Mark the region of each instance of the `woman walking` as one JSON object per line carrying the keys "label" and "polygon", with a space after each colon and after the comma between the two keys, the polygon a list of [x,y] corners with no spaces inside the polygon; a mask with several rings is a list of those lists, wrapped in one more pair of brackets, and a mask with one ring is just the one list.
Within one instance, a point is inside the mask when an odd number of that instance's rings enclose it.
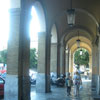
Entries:
{"label": "woman walking", "polygon": [[79,96],[79,88],[82,83],[81,77],[79,73],[77,72],[74,74],[73,81],[75,88],[75,96]]}

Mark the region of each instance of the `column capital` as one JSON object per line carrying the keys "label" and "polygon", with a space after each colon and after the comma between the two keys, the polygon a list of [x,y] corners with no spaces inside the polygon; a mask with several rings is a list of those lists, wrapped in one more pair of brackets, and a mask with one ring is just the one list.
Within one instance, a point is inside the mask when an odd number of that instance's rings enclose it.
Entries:
{"label": "column capital", "polygon": [[51,45],[57,45],[57,43],[51,43]]}
{"label": "column capital", "polygon": [[32,17],[31,14],[31,10],[29,9],[26,10],[25,8],[25,10],[20,8],[12,8],[10,9],[9,10],[9,14],[14,16],[22,14],[22,15],[26,15]]}
{"label": "column capital", "polygon": [[13,8],[9,9],[10,16],[11,15],[20,15],[21,9],[19,8]]}
{"label": "column capital", "polygon": [[64,44],[62,43],[59,45],[62,47],[64,47]]}

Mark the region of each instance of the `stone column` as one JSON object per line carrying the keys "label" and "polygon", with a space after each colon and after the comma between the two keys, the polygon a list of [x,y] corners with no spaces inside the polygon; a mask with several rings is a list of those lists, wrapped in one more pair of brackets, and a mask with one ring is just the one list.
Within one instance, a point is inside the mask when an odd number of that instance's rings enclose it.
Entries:
{"label": "stone column", "polygon": [[60,75],[60,44],[58,42],[57,47],[57,77],[61,76]]}
{"label": "stone column", "polygon": [[64,62],[63,67],[63,74],[66,75],[66,65],[65,67],[66,59],[66,50],[64,45],[64,53],[63,60],[64,58],[63,64]]}
{"label": "stone column", "polygon": [[46,82],[46,87],[45,91],[46,93],[51,92],[51,88],[50,79],[50,57],[51,43],[51,35],[48,31],[47,29],[46,38],[46,55],[45,62],[46,60],[45,65],[45,72],[46,76],[45,74]]}
{"label": "stone column", "polygon": [[71,52],[71,75],[73,76],[74,75],[73,68],[73,54]]}
{"label": "stone column", "polygon": [[97,94],[99,94],[100,96],[100,37],[99,35],[99,40],[98,47],[98,51],[99,55],[98,53],[99,57],[99,62],[98,73],[99,73],[98,76],[98,83]]}
{"label": "stone column", "polygon": [[60,51],[60,70],[61,74],[64,74],[64,46],[65,45],[61,44]]}
{"label": "stone column", "polygon": [[97,61],[97,80],[96,83],[97,81],[96,89],[98,95],[100,91],[99,88],[100,84],[99,83],[100,80],[99,77],[100,79],[99,74],[99,48],[98,46],[97,53],[96,59]]}
{"label": "stone column", "polygon": [[[9,36],[8,47],[7,64],[7,75],[5,84],[5,88],[4,92],[5,92],[4,96],[4,100],[30,100],[30,86],[29,69],[29,58],[30,46],[29,29],[29,24],[30,20],[29,11],[28,6],[26,11],[26,9],[22,7],[21,9],[19,8],[14,8],[10,10],[10,31]],[[24,4],[23,5],[24,7]]]}
{"label": "stone column", "polygon": [[95,90],[96,90],[98,77],[98,71],[97,73],[98,66],[97,65],[98,61],[97,63],[98,57],[98,52],[97,47],[94,43],[92,51],[92,89]]}
{"label": "stone column", "polygon": [[89,55],[89,68],[90,70],[89,79],[92,79],[92,55]]}
{"label": "stone column", "polygon": [[50,71],[56,73],[57,73],[57,43],[51,43],[51,60],[50,61],[51,65],[50,63],[51,67]]}
{"label": "stone column", "polygon": [[66,54],[66,72],[69,72],[69,51],[67,49]]}
{"label": "stone column", "polygon": [[69,53],[69,71],[71,74],[71,50]]}
{"label": "stone column", "polygon": [[38,62],[37,71],[38,71],[36,83],[36,92],[45,92],[45,45],[46,33],[44,32],[39,32],[38,35]]}
{"label": "stone column", "polygon": [[47,35],[48,37],[47,33],[43,32],[39,32],[38,37],[38,68],[37,69],[38,71],[36,83],[36,91],[38,92],[42,92],[40,93],[46,92],[46,93],[51,91],[50,82],[50,43],[51,43],[49,39],[51,38],[49,37],[48,39]]}

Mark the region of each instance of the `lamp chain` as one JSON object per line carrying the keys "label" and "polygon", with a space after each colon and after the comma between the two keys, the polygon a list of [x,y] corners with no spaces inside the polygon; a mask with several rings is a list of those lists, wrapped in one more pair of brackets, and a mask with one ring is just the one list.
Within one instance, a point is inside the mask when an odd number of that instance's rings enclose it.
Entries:
{"label": "lamp chain", "polygon": [[72,8],[72,0],[69,1],[71,1],[70,4],[71,10]]}

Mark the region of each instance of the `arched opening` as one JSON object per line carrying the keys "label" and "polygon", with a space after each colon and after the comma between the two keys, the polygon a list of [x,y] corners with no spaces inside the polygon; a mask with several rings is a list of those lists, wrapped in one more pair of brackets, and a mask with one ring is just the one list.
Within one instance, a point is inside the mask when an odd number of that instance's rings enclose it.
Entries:
{"label": "arched opening", "polygon": [[85,78],[83,79],[87,80],[91,79],[91,66],[92,62],[90,65],[90,56],[88,51],[84,48],[79,48],[74,52],[73,56],[74,54],[73,58],[74,56],[73,61],[73,73],[75,73],[77,71],[81,74],[82,78]]}
{"label": "arched opening", "polygon": [[[36,92],[40,92],[44,90],[45,92],[44,88],[45,90],[45,84],[44,86],[45,82],[45,41],[46,35],[45,16],[43,8],[41,4],[41,3],[36,1],[36,3],[35,1],[33,7],[32,5],[31,14],[32,18],[30,24],[30,40],[31,38],[30,45],[30,64],[31,72],[30,70],[31,84],[31,97],[33,97],[33,98],[30,99],[33,99],[34,97],[33,94],[34,96]],[[44,87],[40,87],[42,86],[39,84],[43,84]]]}
{"label": "arched opening", "polygon": [[37,12],[34,6],[32,6],[31,13],[32,18],[30,24],[30,66],[29,75],[31,79],[30,78],[31,85],[36,85],[36,80],[37,70],[38,56],[38,32],[40,32],[40,25],[38,17]]}
{"label": "arched opening", "polygon": [[[66,72],[70,72],[72,77],[74,77],[74,74],[77,70],[80,74],[82,79],[83,84],[85,82],[90,82],[91,84],[92,76],[92,45],[90,40],[86,37],[81,35],[81,31],[79,37],[77,35],[71,38],[67,41],[66,47],[66,58],[67,56],[66,63],[66,70],[67,68]],[[80,47],[78,47],[77,43],[77,39],[80,39]],[[66,39],[67,40],[67,36]]]}

